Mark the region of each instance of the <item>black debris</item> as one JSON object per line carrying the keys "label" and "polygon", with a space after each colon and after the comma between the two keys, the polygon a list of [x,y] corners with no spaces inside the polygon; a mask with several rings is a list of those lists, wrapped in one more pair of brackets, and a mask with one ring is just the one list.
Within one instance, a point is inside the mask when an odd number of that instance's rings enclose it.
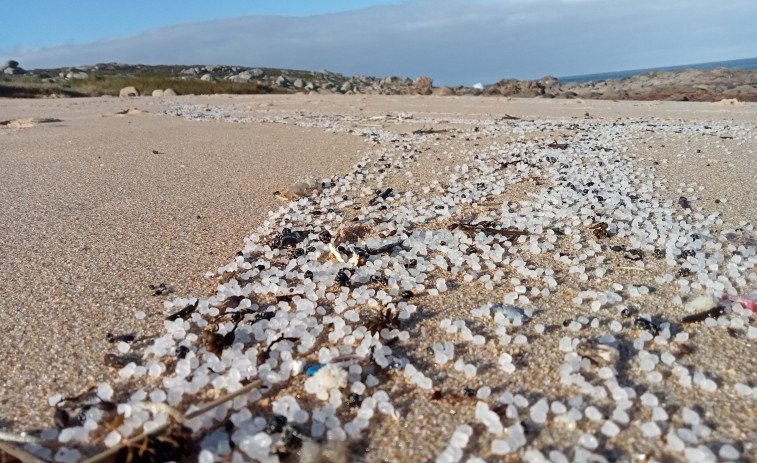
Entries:
{"label": "black debris", "polygon": [[335,280],[336,284],[337,282],[339,286],[346,286],[348,285],[350,281],[350,276],[349,274],[346,270],[342,269],[337,273]]}
{"label": "black debris", "polygon": [[106,338],[110,343],[123,342],[128,342],[126,343],[133,342],[137,337],[133,334],[114,335],[109,332],[106,334]]}
{"label": "black debris", "polygon": [[286,417],[282,415],[275,415],[269,419],[266,425],[266,429],[268,433],[273,434],[282,432],[288,421]]}
{"label": "black debris", "polygon": [[186,319],[196,310],[199,300],[196,300],[193,304],[189,304],[182,309],[166,317],[166,320],[170,321],[174,321],[179,318]]}
{"label": "black debris", "polygon": [[165,283],[161,283],[157,285],[151,285],[153,284],[148,285],[149,289],[153,291],[153,296],[158,296],[172,293],[175,289],[170,285],[166,285]]}
{"label": "black debris", "polygon": [[657,336],[660,331],[659,326],[650,320],[642,317],[635,318],[634,325],[638,328],[650,332],[653,336]]}
{"label": "black debris", "polygon": [[369,205],[374,205],[379,198],[383,200],[390,196],[393,191],[393,189],[388,187],[385,191],[381,192],[377,192],[377,196],[373,198],[369,201]]}
{"label": "black debris", "polygon": [[359,394],[352,392],[348,394],[347,399],[347,404],[351,407],[355,408],[360,406],[362,402],[362,398]]}
{"label": "black debris", "polygon": [[186,356],[190,351],[190,350],[187,346],[181,345],[176,349],[176,354],[177,358],[182,359],[186,357]]}

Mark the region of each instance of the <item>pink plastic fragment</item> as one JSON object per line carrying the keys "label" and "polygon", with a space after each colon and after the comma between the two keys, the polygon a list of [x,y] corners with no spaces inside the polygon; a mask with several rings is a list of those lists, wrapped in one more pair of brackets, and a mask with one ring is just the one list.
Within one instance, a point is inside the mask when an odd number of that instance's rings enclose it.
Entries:
{"label": "pink plastic fragment", "polygon": [[740,304],[741,306],[750,310],[753,312],[757,312],[757,301],[756,301],[739,296],[736,296],[724,293],[722,296],[722,300],[726,300],[731,302]]}

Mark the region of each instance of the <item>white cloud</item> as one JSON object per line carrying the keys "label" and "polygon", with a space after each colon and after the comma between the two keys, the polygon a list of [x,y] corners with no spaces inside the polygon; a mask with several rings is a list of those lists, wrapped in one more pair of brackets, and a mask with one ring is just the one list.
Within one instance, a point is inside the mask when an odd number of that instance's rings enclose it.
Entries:
{"label": "white cloud", "polygon": [[89,44],[24,50],[0,50],[0,55],[19,60],[27,68],[64,66],[110,62],[154,64],[226,64],[307,69],[326,69],[347,74],[433,76],[436,84],[470,84],[474,82],[493,82],[505,77],[536,78],[547,74],[564,75],[749,57],[754,54],[757,39],[752,28],[757,15],[757,1],[743,0],[714,3],[709,0],[530,0],[486,2],[424,0],[363,10],[306,17],[251,17],[195,23],[157,29],[130,36],[114,38]]}

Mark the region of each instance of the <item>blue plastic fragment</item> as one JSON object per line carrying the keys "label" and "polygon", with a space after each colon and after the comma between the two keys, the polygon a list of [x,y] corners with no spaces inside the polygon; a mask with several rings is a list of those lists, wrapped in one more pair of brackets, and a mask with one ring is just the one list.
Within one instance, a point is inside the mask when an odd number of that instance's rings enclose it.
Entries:
{"label": "blue plastic fragment", "polygon": [[311,367],[310,367],[306,370],[306,374],[310,376],[314,375],[317,371],[323,367],[325,365],[316,365]]}

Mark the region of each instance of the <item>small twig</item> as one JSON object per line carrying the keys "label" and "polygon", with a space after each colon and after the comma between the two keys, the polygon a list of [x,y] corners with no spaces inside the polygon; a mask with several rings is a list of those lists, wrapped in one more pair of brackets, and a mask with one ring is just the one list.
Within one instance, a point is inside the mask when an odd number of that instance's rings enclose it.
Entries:
{"label": "small twig", "polygon": [[[2,440],[0,440],[0,452],[4,452],[6,454],[18,459],[23,463],[46,463],[45,461],[28,452],[17,444],[10,442],[5,442]],[[4,435],[8,435],[5,432]]]}
{"label": "small twig", "polygon": [[424,124],[424,128],[416,130],[412,132],[415,135],[424,135],[431,134],[444,133],[449,131],[446,129],[426,129]]}
{"label": "small twig", "polygon": [[463,224],[453,224],[448,227],[449,230],[459,229],[466,233],[471,233],[482,232],[491,234],[504,235],[510,237],[526,235],[531,234],[527,231],[513,230],[503,230],[487,227],[478,226]]}

